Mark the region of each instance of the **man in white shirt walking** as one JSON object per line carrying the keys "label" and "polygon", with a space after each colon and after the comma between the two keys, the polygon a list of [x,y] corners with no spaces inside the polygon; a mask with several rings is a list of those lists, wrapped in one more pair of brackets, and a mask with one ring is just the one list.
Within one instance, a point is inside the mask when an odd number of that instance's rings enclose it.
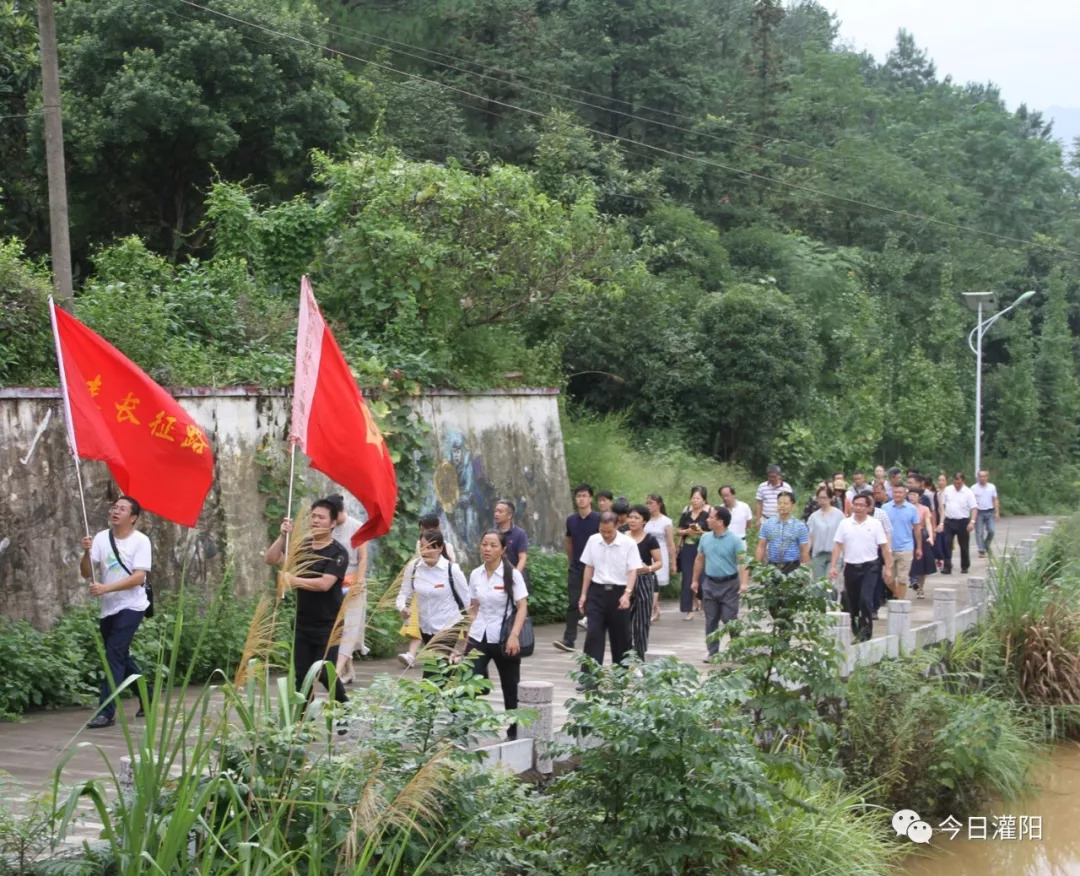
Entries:
{"label": "man in white shirt walking", "polygon": [[971,488],[976,499],[977,509],[975,524],[975,530],[976,542],[979,556],[984,558],[995,535],[996,523],[1000,518],[1000,506],[998,493],[995,485],[988,480],[989,475],[987,469],[981,469],[977,474],[977,484]]}
{"label": "man in white shirt walking", "polygon": [[613,664],[621,663],[630,647],[630,606],[638,568],[641,562],[637,544],[627,535],[617,531],[617,516],[612,510],[600,513],[599,532],[589,538],[581,555],[584,571],[579,611],[587,616],[587,629],[583,652],[602,666],[605,652],[605,631],[609,639]]}
{"label": "man in white shirt walking", "polygon": [[836,531],[830,565],[829,578],[833,582],[837,575],[837,563],[843,558],[843,575],[846,606],[851,618],[852,632],[860,642],[871,638],[879,570],[883,568],[879,558],[879,549],[884,560],[883,569],[886,584],[891,582],[893,564],[889,542],[881,522],[869,515],[873,503],[871,497],[863,493],[856,496],[852,502],[853,516],[842,521]]}
{"label": "man in white shirt walking", "polygon": [[958,471],[953,475],[953,483],[944,489],[939,496],[942,512],[937,531],[944,536],[944,563],[943,574],[952,574],[952,553],[954,536],[959,544],[961,563],[961,573],[966,574],[969,570],[970,565],[969,544],[970,534],[975,528],[975,519],[978,508],[975,496],[971,489],[965,485],[963,473]]}
{"label": "man in white shirt walking", "polygon": [[[365,542],[355,548],[352,544],[352,537],[362,526],[361,521],[346,513],[344,495],[334,494],[326,498],[337,508],[331,536],[347,552],[349,560],[342,586],[342,592],[346,600],[346,612],[336,666],[337,674],[344,684],[351,684],[354,679],[352,660],[353,651],[358,649],[363,657],[370,653],[365,642],[366,616],[366,574],[368,562],[368,547]],[[352,586],[360,589],[349,599],[348,594]]]}
{"label": "man in white shirt walking", "polygon": [[725,485],[720,488],[720,494],[724,506],[728,509],[731,519],[728,530],[745,542],[747,526],[754,517],[748,504],[737,499],[735,488],[730,485]]}
{"label": "man in white shirt walking", "polygon": [[782,479],[780,466],[774,464],[767,467],[767,479],[758,486],[756,493],[756,500],[755,519],[759,527],[765,519],[777,516],[777,499],[781,492],[788,492],[794,496],[794,492],[789,484]]}
{"label": "man in white shirt walking", "polygon": [[[102,597],[99,626],[105,646],[108,669],[100,688],[100,709],[86,726],[93,729],[109,727],[115,723],[116,700],[106,703],[116,686],[132,675],[139,675],[141,671],[130,653],[130,645],[150,604],[144,584],[152,563],[152,547],[148,537],[134,528],[142,512],[139,503],[130,497],[120,496],[109,510],[109,528],[81,541],[83,552],[79,569],[84,579],[94,579],[89,588],[90,595]],[[144,709],[141,704],[135,717],[142,717]]]}

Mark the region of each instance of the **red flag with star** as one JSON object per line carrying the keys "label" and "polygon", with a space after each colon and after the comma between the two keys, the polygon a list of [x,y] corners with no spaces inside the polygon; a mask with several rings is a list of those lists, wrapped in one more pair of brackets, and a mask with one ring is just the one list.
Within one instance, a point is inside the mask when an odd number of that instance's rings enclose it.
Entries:
{"label": "red flag with star", "polygon": [[354,546],[385,534],[391,529],[397,497],[396,475],[388,448],[341,351],[320,312],[306,275],[301,281],[291,437],[309,457],[312,466],[352,493],[364,506],[368,519],[352,538]]}
{"label": "red flag with star", "polygon": [[63,395],[68,439],[72,452],[80,458],[104,461],[120,489],[138,501],[147,510],[188,527],[195,526],[213,478],[214,456],[204,433],[191,416],[161,387],[118,350],[71,315],[55,307],[50,298],[50,308]]}

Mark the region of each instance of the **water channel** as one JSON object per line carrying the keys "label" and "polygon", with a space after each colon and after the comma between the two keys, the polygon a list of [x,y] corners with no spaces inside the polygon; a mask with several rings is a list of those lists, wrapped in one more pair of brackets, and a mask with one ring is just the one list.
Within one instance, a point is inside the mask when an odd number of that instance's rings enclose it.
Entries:
{"label": "water channel", "polygon": [[[986,817],[987,839],[967,839],[968,822],[963,823],[964,830],[954,840],[937,827],[942,819],[933,819],[934,834],[926,857],[909,857],[900,872],[913,876],[1005,876],[1080,876],[1080,745],[1060,746],[1039,770],[1036,777],[1038,788],[1032,795],[1011,805],[987,804],[986,811],[974,814]],[[990,839],[994,830],[991,816],[1016,815],[1017,833],[1021,816],[1041,816],[1041,839]]]}

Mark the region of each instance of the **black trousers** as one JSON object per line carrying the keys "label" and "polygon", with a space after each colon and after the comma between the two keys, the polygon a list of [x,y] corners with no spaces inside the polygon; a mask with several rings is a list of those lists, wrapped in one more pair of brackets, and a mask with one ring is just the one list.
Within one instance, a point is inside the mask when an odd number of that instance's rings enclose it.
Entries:
{"label": "black trousers", "polygon": [[625,592],[625,586],[608,586],[594,583],[590,586],[586,606],[587,628],[584,646],[584,652],[599,664],[603,665],[605,649],[605,634],[610,641],[613,664],[622,662],[631,645],[631,635],[630,626],[631,614],[629,609],[619,609],[618,604]]}
{"label": "black trousers", "polygon": [[[332,629],[316,629],[304,628],[298,625],[294,634],[293,653],[293,661],[296,689],[300,691],[305,677],[313,664],[325,660],[336,666],[338,651],[337,645],[327,650]],[[338,677],[331,692],[334,700],[341,703],[348,702],[342,681]],[[330,692],[328,673],[324,664],[318,677],[321,684]]]}
{"label": "black trousers", "polygon": [[573,647],[577,636],[578,622],[581,617],[578,608],[583,582],[583,570],[578,571],[571,568],[568,572],[567,580],[568,598],[566,617],[566,624],[562,640],[567,645]]}
{"label": "black trousers", "polygon": [[[130,653],[130,647],[145,612],[126,609],[99,619],[99,628],[104,644],[109,673],[102,678],[99,703],[104,703],[111,695],[115,686],[121,684],[128,676],[141,674],[141,670]],[[105,706],[99,712],[109,718],[114,717],[116,710],[116,699]]]}
{"label": "black trousers", "polygon": [[682,584],[680,594],[680,611],[685,614],[693,612],[695,597],[692,590],[693,570],[698,550],[698,543],[685,544],[678,549],[678,561],[682,579]]}
{"label": "black trousers", "polygon": [[857,641],[864,641],[872,638],[872,627],[876,602],[876,592],[881,563],[875,561],[858,564],[845,563],[843,569],[846,601],[846,605],[851,618],[852,631]]}
{"label": "black trousers", "polygon": [[944,530],[943,534],[945,542],[944,553],[945,571],[951,571],[952,563],[953,543],[954,535],[959,545],[961,573],[967,573],[970,567],[970,534],[967,528],[970,521],[969,518],[946,518],[944,522]]}
{"label": "black trousers", "polygon": [[[501,643],[482,642],[469,638],[466,654],[473,658],[473,672],[487,680],[489,665],[493,660],[498,671],[505,710],[517,709],[518,704],[518,686],[520,682],[521,666],[521,658],[503,656]],[[517,727],[516,722],[508,727],[507,738],[512,740],[517,738]]]}

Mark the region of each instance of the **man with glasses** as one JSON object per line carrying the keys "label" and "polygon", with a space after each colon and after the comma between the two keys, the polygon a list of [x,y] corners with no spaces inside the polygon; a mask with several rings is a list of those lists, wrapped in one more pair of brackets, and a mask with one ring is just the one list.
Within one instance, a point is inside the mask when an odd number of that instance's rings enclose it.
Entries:
{"label": "man with glasses", "polygon": [[[89,729],[105,728],[115,724],[116,700],[108,701],[116,687],[127,678],[142,673],[130,652],[131,643],[149,606],[145,585],[147,575],[151,568],[152,548],[148,537],[134,528],[141,514],[141,505],[132,497],[122,496],[110,507],[109,528],[81,541],[83,552],[80,564],[80,571],[84,579],[92,579],[89,589],[90,596],[101,597],[99,629],[104,643],[108,669],[101,683],[98,713],[86,724]],[[141,704],[135,717],[143,717],[144,709]]]}
{"label": "man with glasses", "polygon": [[755,558],[759,562],[769,562],[786,574],[809,562],[809,530],[804,522],[792,516],[791,512],[794,506],[794,495],[789,491],[781,491],[776,499],[777,515],[769,518],[761,525]]}

